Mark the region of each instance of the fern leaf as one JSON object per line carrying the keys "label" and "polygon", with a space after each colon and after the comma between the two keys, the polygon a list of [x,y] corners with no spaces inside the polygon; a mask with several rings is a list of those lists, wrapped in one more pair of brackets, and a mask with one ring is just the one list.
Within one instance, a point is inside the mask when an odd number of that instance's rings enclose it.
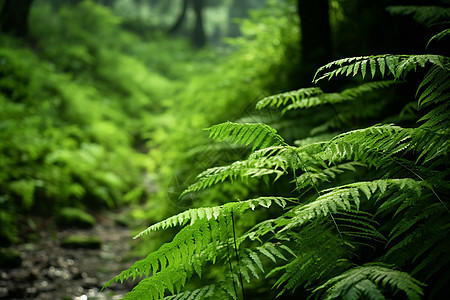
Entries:
{"label": "fern leaf", "polygon": [[234,142],[246,145],[253,143],[253,150],[260,148],[264,148],[272,146],[276,146],[285,144],[283,138],[277,134],[275,129],[263,123],[237,123],[227,122],[225,123],[217,124],[207,129],[210,133],[210,138],[221,141],[228,139]]}
{"label": "fern leaf", "polygon": [[387,8],[387,11],[393,15],[412,15],[414,20],[419,23],[427,25],[430,25],[441,20],[448,20],[450,17],[450,9],[448,8],[436,6],[391,6]]}
{"label": "fern leaf", "polygon": [[[379,70],[381,76],[384,76],[387,66],[390,73],[393,75],[394,79],[398,79],[402,76],[406,76],[410,71],[419,67],[423,67],[428,63],[446,70],[450,70],[450,59],[445,56],[427,54],[423,55],[399,55],[383,54],[385,55],[367,56],[348,58],[334,61],[318,69],[313,80],[316,83],[324,78],[329,80],[334,76],[339,74],[344,75],[348,74],[343,72],[348,68],[360,63],[362,66],[369,65],[371,75],[373,79]],[[365,76],[367,67],[361,67],[361,73],[363,77]]]}
{"label": "fern leaf", "polygon": [[[220,240],[218,237],[219,232],[211,231],[209,222],[198,222],[190,226],[184,227],[175,237],[172,242],[164,244],[156,251],[151,253],[144,259],[137,261],[128,269],[123,271],[105,284],[104,288],[108,287],[114,282],[120,281],[121,282],[129,278],[134,278],[152,275],[152,280],[158,280],[155,275],[165,279],[164,274],[173,272],[173,268],[184,267],[183,272],[178,271],[181,282],[185,282],[186,279],[191,276],[195,265],[192,260],[197,256],[210,254],[212,257],[203,257],[203,260],[196,258],[204,264],[209,259],[218,254],[213,249],[209,249],[210,253],[206,251],[207,247],[213,248],[217,245],[211,241]],[[229,232],[229,222],[222,224],[220,233]],[[192,256],[180,255],[183,253],[192,253]],[[171,283],[176,282],[174,279]],[[190,242],[194,239],[194,243]]]}
{"label": "fern leaf", "polygon": [[[208,285],[193,291],[188,291],[174,295],[164,297],[164,300],[199,300],[206,299],[214,295],[214,293],[218,291],[217,290],[221,288],[220,284],[216,285],[217,284],[211,284],[213,285]],[[227,298],[230,299],[232,298]]]}
{"label": "fern leaf", "polygon": [[150,233],[151,232],[179,225],[183,225],[190,221],[190,225],[200,222],[208,221],[212,219],[216,220],[220,217],[233,213],[241,214],[248,209],[254,210],[257,206],[268,208],[273,204],[276,204],[283,208],[286,206],[288,201],[298,201],[294,199],[279,197],[260,197],[253,199],[244,201],[227,203],[223,205],[214,207],[205,207],[193,209],[190,209],[186,211],[150,226],[146,229],[135,236],[134,239],[141,237]]}
{"label": "fern leaf", "polygon": [[450,34],[450,29],[446,29],[431,37],[426,46],[428,49],[429,44],[434,40],[439,41],[445,37],[449,36]]}
{"label": "fern leaf", "polygon": [[[289,290],[294,290],[299,286],[305,287],[320,280],[326,274],[340,268],[341,258],[346,256],[346,252],[341,240],[338,235],[334,234],[331,229],[327,224],[323,224],[319,222],[312,222],[295,235],[296,242],[298,243],[297,254],[295,258],[291,260],[286,264],[282,266],[274,268],[266,277],[273,276],[280,273],[281,275],[276,282],[273,287],[276,288],[284,287],[278,296]],[[333,251],[329,251],[326,249],[333,249]]]}
{"label": "fern leaf", "polygon": [[376,81],[362,84],[358,86],[346,89],[339,93],[323,93],[309,97],[305,97],[294,101],[289,105],[281,112],[285,113],[287,111],[294,109],[304,109],[326,104],[335,104],[356,99],[366,93],[377,89],[386,88],[393,84],[395,81]]}
{"label": "fern leaf", "polygon": [[[373,181],[353,183],[343,186],[325,190],[323,194],[313,201],[307,204],[298,206],[287,213],[291,218],[284,226],[283,231],[300,226],[309,220],[322,216],[326,216],[332,213],[336,213],[340,211],[359,210],[361,199],[361,195],[369,193],[370,199],[375,198],[375,200],[390,195],[395,191],[400,189],[412,193],[416,191],[418,185],[422,185],[424,183],[407,178],[403,179],[382,179]],[[375,234],[374,239],[381,237]]]}
{"label": "fern leaf", "polygon": [[316,96],[321,94],[324,92],[320,88],[314,87],[312,88],[305,88],[297,90],[274,95],[262,99],[262,100],[258,101],[256,105],[256,109],[260,109],[268,107],[278,107],[287,105],[289,101],[293,103],[300,101],[299,100]]}
{"label": "fern leaf", "polygon": [[220,182],[230,179],[232,181],[239,178],[256,177],[261,177],[267,175],[276,174],[275,181],[281,176],[286,173],[289,166],[289,162],[285,156],[278,155],[269,157],[261,156],[250,156],[246,161],[237,161],[227,166],[211,168],[198,175],[195,183],[188,187],[180,196],[180,197],[188,193],[202,190]]}
{"label": "fern leaf", "polygon": [[[395,290],[404,292],[409,299],[415,299],[419,300],[423,294],[422,283],[412,277],[407,273],[389,268],[383,265],[368,264],[362,266],[353,268],[336,277],[329,280],[325,283],[314,290],[314,294],[322,290],[326,290],[325,299],[349,299],[346,297],[352,297],[363,294],[371,299],[382,299],[382,292],[387,285]],[[372,284],[367,284],[368,280]]]}

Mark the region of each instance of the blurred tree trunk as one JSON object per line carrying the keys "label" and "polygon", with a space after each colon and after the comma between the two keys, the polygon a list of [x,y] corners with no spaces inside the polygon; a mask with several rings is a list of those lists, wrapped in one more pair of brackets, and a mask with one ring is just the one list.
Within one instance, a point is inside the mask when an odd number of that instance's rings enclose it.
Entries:
{"label": "blurred tree trunk", "polygon": [[204,4],[203,0],[192,0],[193,7],[196,18],[194,28],[192,32],[192,41],[194,45],[195,46],[199,48],[205,46],[206,42],[206,39],[203,24],[203,10]]}
{"label": "blurred tree trunk", "polygon": [[175,34],[181,27],[184,21],[186,14],[188,4],[188,0],[183,0],[182,6],[182,10],[174,25],[169,29],[168,33],[171,34]]}
{"label": "blurred tree trunk", "polygon": [[32,0],[5,0],[1,9],[0,14],[0,30],[5,33],[17,36],[23,38],[27,37],[28,31],[28,17],[32,2]]}
{"label": "blurred tree trunk", "polygon": [[302,58],[303,64],[306,69],[307,76],[310,76],[313,71],[330,60],[332,55],[331,42],[331,34],[329,16],[329,5],[328,0],[298,0],[298,12],[301,23],[301,40]]}

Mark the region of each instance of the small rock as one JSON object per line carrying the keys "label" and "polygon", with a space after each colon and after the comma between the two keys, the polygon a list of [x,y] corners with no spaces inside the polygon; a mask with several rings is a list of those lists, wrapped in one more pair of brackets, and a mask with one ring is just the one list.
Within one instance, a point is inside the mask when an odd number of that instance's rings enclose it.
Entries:
{"label": "small rock", "polygon": [[41,280],[43,281],[38,281],[34,283],[34,287],[40,292],[46,292],[55,290],[56,288],[55,284],[49,282],[45,280]]}
{"label": "small rock", "polygon": [[8,288],[4,287],[0,287],[0,298],[5,298],[7,297],[9,293]]}
{"label": "small rock", "polygon": [[8,273],[4,272],[1,272],[0,277],[2,280],[9,280],[9,276]]}
{"label": "small rock", "polygon": [[37,289],[34,287],[30,287],[26,288],[26,293],[29,294],[35,294],[37,293]]}
{"label": "small rock", "polygon": [[30,279],[31,275],[31,274],[28,270],[20,269],[15,269],[11,270],[9,275],[10,275],[11,280],[18,282],[26,282]]}

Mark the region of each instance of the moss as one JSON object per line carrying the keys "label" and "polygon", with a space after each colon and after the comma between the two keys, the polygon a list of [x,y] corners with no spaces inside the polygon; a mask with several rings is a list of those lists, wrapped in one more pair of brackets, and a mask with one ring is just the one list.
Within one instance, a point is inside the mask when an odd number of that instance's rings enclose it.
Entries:
{"label": "moss", "polygon": [[96,222],[95,218],[91,215],[80,209],[71,207],[67,207],[62,209],[61,209],[56,218],[56,222],[58,226],[63,227],[90,228],[94,226]]}
{"label": "moss", "polygon": [[61,246],[67,248],[75,248],[96,249],[100,249],[101,247],[101,243],[102,243],[99,237],[93,236],[76,235],[72,235],[67,237],[61,241]]}
{"label": "moss", "polygon": [[17,250],[8,248],[0,248],[0,267],[5,268],[15,268],[20,267],[22,262],[22,258]]}

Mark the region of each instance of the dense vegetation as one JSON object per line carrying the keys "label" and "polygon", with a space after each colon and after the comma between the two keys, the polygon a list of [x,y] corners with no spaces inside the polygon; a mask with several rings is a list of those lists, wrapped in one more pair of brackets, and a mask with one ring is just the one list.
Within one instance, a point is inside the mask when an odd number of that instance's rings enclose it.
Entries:
{"label": "dense vegetation", "polygon": [[[137,226],[139,242],[136,252],[146,256],[106,284],[140,278],[139,283],[126,299],[265,299],[279,298],[356,299],[444,299],[449,281],[448,106],[450,60],[447,56],[449,9],[442,6],[388,6],[393,1],[325,1],[331,28],[324,31],[333,47],[319,57],[308,52],[307,18],[300,20],[296,8],[302,9],[302,1],[269,1],[263,6],[244,0],[254,11],[239,23],[241,35],[199,50],[205,43],[194,34],[189,40],[167,38],[167,16],[175,13],[160,1],[148,1],[153,5],[145,22],[134,12],[143,2],[116,1],[110,7],[91,1],[80,1],[74,6],[52,6],[50,1],[37,1],[30,12],[27,38],[4,34],[0,35],[0,215],[0,236],[3,243],[24,242],[20,233],[34,228],[36,216],[50,216],[64,208],[109,209],[133,207],[126,219]],[[210,2],[208,12],[220,20],[220,8],[233,8],[237,1]],[[157,19],[157,7],[168,14]],[[190,32],[178,29],[179,36]],[[343,58],[320,66],[334,58]]]}

